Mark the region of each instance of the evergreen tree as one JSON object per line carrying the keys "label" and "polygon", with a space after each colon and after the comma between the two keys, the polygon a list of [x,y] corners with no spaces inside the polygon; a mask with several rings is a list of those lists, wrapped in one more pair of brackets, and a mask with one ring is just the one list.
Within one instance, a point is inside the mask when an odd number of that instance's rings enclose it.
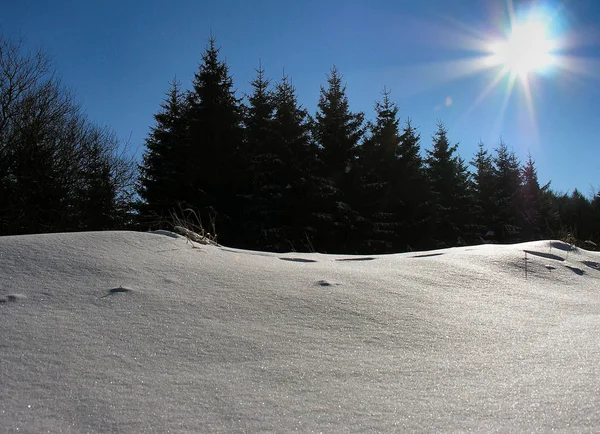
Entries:
{"label": "evergreen tree", "polygon": [[591,203],[592,211],[592,228],[591,230],[592,234],[591,238],[593,242],[595,242],[596,246],[596,250],[600,249],[600,189],[594,196]]}
{"label": "evergreen tree", "polygon": [[275,107],[273,94],[269,88],[270,81],[264,77],[264,69],[259,65],[256,78],[251,81],[253,92],[248,98],[248,106],[245,113],[246,154],[250,161],[249,171],[251,190],[247,197],[245,234],[247,238],[246,244],[250,247],[268,250],[278,250],[280,232],[282,208],[282,193],[283,189],[281,177],[282,167],[282,161],[279,150],[275,147],[273,118]]}
{"label": "evergreen tree", "polygon": [[395,155],[396,159],[396,187],[392,197],[392,211],[400,223],[396,229],[396,243],[400,251],[431,247],[431,242],[428,238],[428,229],[430,225],[430,207],[431,195],[423,160],[421,156],[420,135],[415,127],[413,127],[410,119],[408,119],[402,131]]}
{"label": "evergreen tree", "polygon": [[513,242],[521,240],[521,222],[519,214],[520,207],[520,195],[521,181],[520,164],[514,152],[509,150],[505,143],[501,140],[499,146],[496,150],[496,154],[493,159],[494,167],[494,199],[496,212],[494,232],[499,240],[505,242]]}
{"label": "evergreen tree", "polygon": [[180,83],[176,78],[169,83],[170,87],[161,105],[161,109],[154,117],[156,123],[145,142],[146,150],[143,155],[143,161],[140,167],[140,180],[138,186],[138,192],[143,201],[139,210],[145,224],[157,223],[189,205],[192,187],[184,172],[189,155],[187,144],[186,106],[185,95],[182,91]]}
{"label": "evergreen tree", "polygon": [[544,218],[543,212],[542,191],[538,181],[537,172],[532,156],[528,154],[527,160],[521,171],[521,187],[520,192],[521,218],[521,222],[523,229],[523,237],[528,240],[533,239],[539,239],[542,233]]}
{"label": "evergreen tree", "polygon": [[191,180],[192,189],[186,199],[199,214],[202,222],[205,226],[210,222],[215,222],[220,241],[226,244],[235,245],[242,238],[243,222],[243,201],[242,194],[247,187],[245,173],[248,163],[242,143],[242,109],[233,87],[233,81],[226,63],[220,59],[215,39],[211,37],[198,69],[194,76],[192,90],[188,95],[187,102],[189,106],[186,115],[189,126],[188,144],[189,148],[189,157],[186,162],[184,174],[186,179]]}
{"label": "evergreen tree", "polygon": [[380,253],[391,252],[394,239],[396,234],[397,217],[393,212],[391,201],[394,194],[397,181],[396,162],[396,151],[400,142],[398,111],[397,105],[390,100],[390,92],[384,88],[382,95],[382,100],[375,103],[376,119],[374,123],[368,122],[368,128],[370,135],[364,140],[359,159],[359,167],[362,177],[359,190],[359,213],[367,219],[365,229],[361,234],[365,250],[371,253]]}
{"label": "evergreen tree", "polygon": [[311,251],[315,248],[316,227],[319,221],[318,212],[323,199],[327,195],[323,193],[328,184],[317,173],[318,163],[317,148],[311,136],[311,120],[307,110],[300,106],[297,100],[296,91],[289,78],[285,76],[276,84],[274,97],[275,105],[273,128],[274,139],[283,161],[281,177],[285,210],[282,220],[283,224],[281,250],[289,249]]}
{"label": "evergreen tree", "polygon": [[593,236],[594,218],[594,212],[592,204],[577,188],[569,195],[565,194],[559,198],[558,205],[559,213],[561,221],[561,229],[559,233],[559,238],[564,239],[569,239],[574,242],[578,241],[582,242],[589,239]]}
{"label": "evergreen tree", "polygon": [[97,128],[92,128],[87,139],[85,164],[82,168],[80,189],[80,214],[79,218],[82,229],[90,231],[106,230],[117,227],[119,223],[123,223],[123,217],[117,203],[117,192],[112,176],[109,157],[102,144],[107,137],[103,137],[107,132]]}
{"label": "evergreen tree", "polygon": [[476,226],[477,236],[482,240],[486,240],[493,237],[494,222],[496,218],[496,207],[493,199],[494,193],[494,170],[492,157],[481,141],[478,145],[478,150],[470,164],[474,167],[473,182],[474,207],[473,214],[473,218]]}
{"label": "evergreen tree", "polygon": [[438,246],[447,246],[459,244],[463,244],[470,235],[469,230],[469,214],[472,202],[470,191],[470,183],[469,174],[463,160],[456,154],[458,145],[450,145],[445,127],[438,122],[438,129],[433,138],[433,145],[432,150],[427,150],[427,171],[432,197],[432,226],[431,233]]}
{"label": "evergreen tree", "polygon": [[354,195],[358,178],[353,170],[355,165],[359,144],[364,132],[363,127],[364,113],[351,113],[346,92],[346,87],[342,83],[342,78],[337,68],[333,67],[327,79],[328,84],[327,88],[321,86],[321,91],[314,129],[314,137],[320,147],[321,171],[322,176],[330,180],[330,187],[323,186],[323,193],[329,196],[323,199],[321,215],[322,219],[321,224],[317,231],[322,238],[322,245],[328,250],[347,251],[353,251],[352,243],[358,238],[356,224],[360,219],[353,207]]}
{"label": "evergreen tree", "polygon": [[369,124],[370,135],[364,142],[360,168],[363,174],[361,205],[360,211],[369,220],[369,229],[365,241],[370,252],[389,252],[417,248],[423,245],[424,224],[428,214],[426,208],[427,198],[427,185],[420,153],[420,136],[409,120],[401,131],[399,126],[398,107],[389,98],[390,93],[384,89],[382,101],[376,103],[375,108],[377,115],[375,122]]}
{"label": "evergreen tree", "polygon": [[346,87],[342,81],[342,77],[338,69],[334,65],[327,78],[327,88],[322,86],[319,99],[314,132],[315,138],[321,149],[321,158],[325,175],[330,177],[339,183],[352,168],[355,162],[360,141],[364,133],[363,124],[364,116],[362,112],[354,113],[350,111],[348,99],[346,93]]}

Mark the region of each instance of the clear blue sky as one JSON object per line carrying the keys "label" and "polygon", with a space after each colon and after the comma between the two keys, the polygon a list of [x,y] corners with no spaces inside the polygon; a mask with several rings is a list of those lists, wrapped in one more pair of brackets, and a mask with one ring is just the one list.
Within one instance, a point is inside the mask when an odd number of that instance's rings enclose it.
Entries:
{"label": "clear blue sky", "polygon": [[339,1],[229,0],[212,1],[176,0],[19,0],[3,4],[0,16],[0,31],[7,37],[26,36],[28,49],[43,47],[51,53],[64,83],[73,88],[91,120],[111,126],[124,141],[130,138],[132,147],[139,153],[169,81],[176,75],[188,88],[211,30],[234,76],[235,85],[240,92],[246,92],[260,58],[269,77],[279,79],[283,71],[292,78],[302,104],[314,114],[320,88],[334,63],[343,73],[351,106],[373,118],[373,105],[384,86],[391,90],[391,98],[398,103],[403,122],[408,116],[421,131],[423,148],[429,148],[438,118],[448,127],[451,141],[460,143],[459,152],[469,162],[480,139],[492,150],[501,138],[524,160],[529,150],[536,161],[541,184],[551,180],[553,189],[565,192],[577,188],[587,195],[600,187],[600,32],[600,1],[590,0],[515,2],[515,17],[525,16],[532,6],[546,17],[553,38],[563,43],[555,52],[561,56],[560,66],[529,76],[530,100],[518,79],[510,95],[508,74],[484,95],[502,66],[486,67],[480,41],[503,39],[510,28],[509,7],[504,0]]}

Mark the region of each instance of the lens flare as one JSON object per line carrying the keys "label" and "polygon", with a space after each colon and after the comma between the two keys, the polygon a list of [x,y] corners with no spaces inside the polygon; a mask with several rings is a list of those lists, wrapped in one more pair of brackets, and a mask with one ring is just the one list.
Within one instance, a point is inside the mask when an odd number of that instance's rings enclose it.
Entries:
{"label": "lens flare", "polygon": [[522,77],[534,72],[539,72],[555,64],[555,60],[553,52],[554,46],[549,34],[548,24],[538,19],[531,19],[524,23],[514,23],[509,36],[506,40],[491,44],[490,50],[495,63],[506,66],[511,73],[518,75]]}

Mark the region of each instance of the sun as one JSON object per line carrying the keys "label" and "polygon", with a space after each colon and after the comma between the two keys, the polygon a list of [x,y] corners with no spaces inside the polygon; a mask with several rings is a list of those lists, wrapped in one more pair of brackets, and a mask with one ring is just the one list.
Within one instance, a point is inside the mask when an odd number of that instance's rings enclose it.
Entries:
{"label": "sun", "polygon": [[572,23],[574,12],[569,10],[564,0],[535,0],[528,2],[509,0],[497,0],[494,4],[489,19],[467,23],[452,17],[444,17],[450,27],[441,26],[437,29],[444,37],[441,44],[464,52],[459,57],[420,65],[412,72],[421,80],[427,81],[419,87],[426,89],[477,75],[483,75],[490,80],[465,106],[456,122],[466,122],[485,100],[498,107],[496,119],[489,128],[492,132],[501,132],[505,122],[505,114],[513,109],[518,110],[518,123],[534,142],[539,140],[535,102],[541,93],[566,80],[573,80],[575,75],[600,79],[599,57],[577,53],[580,48],[598,44],[586,36],[597,33],[587,28],[573,28]]}
{"label": "sun", "polygon": [[492,54],[493,62],[503,66],[512,74],[524,78],[532,73],[545,71],[555,63],[555,58],[553,52],[555,47],[549,33],[549,28],[546,22],[540,19],[532,18],[523,23],[514,23],[511,29],[510,34],[506,40],[493,43],[490,48]]}

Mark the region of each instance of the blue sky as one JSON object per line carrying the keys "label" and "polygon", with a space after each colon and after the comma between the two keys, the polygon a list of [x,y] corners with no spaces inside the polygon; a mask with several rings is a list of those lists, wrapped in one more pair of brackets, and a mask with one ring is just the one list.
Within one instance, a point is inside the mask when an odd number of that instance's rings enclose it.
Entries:
{"label": "blue sky", "polygon": [[509,74],[502,77],[494,87],[490,86],[502,67],[486,65],[482,41],[505,39],[510,27],[509,5],[503,0],[340,1],[226,0],[215,2],[184,0],[21,0],[3,5],[0,17],[0,30],[5,37],[25,36],[28,49],[43,47],[53,55],[55,65],[65,84],[74,89],[80,102],[92,121],[109,126],[139,154],[169,82],[175,75],[188,88],[211,30],[230,67],[238,92],[247,92],[260,58],[269,78],[279,79],[285,69],[296,87],[302,104],[313,114],[328,71],[335,64],[342,71],[352,109],[365,111],[368,118],[373,119],[373,105],[385,85],[391,92],[391,97],[399,106],[403,122],[409,116],[421,132],[423,148],[429,148],[438,119],[447,126],[451,142],[458,142],[460,155],[469,162],[480,139],[490,150],[496,147],[501,137],[523,160],[529,151],[535,159],[541,184],[552,181],[552,189],[565,192],[577,188],[587,195],[600,187],[600,111],[597,106],[600,99],[600,3],[594,0],[514,2],[516,20],[534,12],[544,13],[552,37],[563,44],[555,52],[561,56],[559,66],[528,75],[529,100],[519,78],[509,95]]}

